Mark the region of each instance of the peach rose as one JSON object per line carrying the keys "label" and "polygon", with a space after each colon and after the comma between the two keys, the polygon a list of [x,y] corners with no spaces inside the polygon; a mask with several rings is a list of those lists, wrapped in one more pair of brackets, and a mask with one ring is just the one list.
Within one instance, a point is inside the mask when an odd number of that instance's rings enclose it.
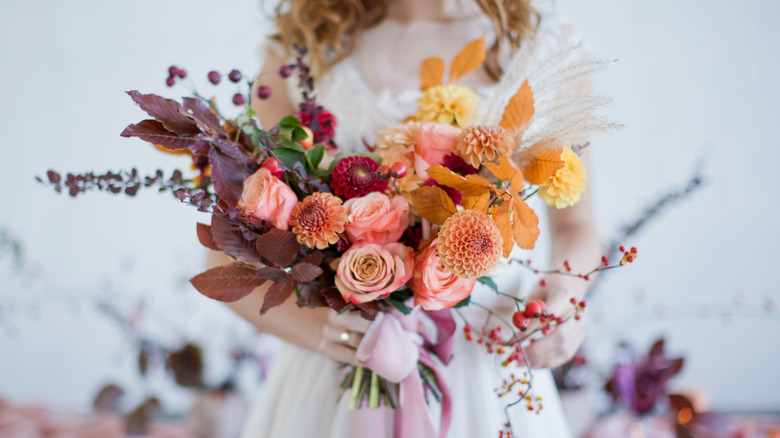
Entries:
{"label": "peach rose", "polygon": [[386,297],[407,282],[412,277],[414,266],[414,253],[412,249],[396,242],[381,245],[374,243],[363,242],[354,245],[344,253],[338,264],[335,283],[346,302],[359,304]]}
{"label": "peach rose", "polygon": [[243,215],[252,217],[272,223],[274,227],[285,230],[289,229],[289,224],[292,210],[298,203],[298,198],[289,186],[285,184],[278,178],[272,175],[270,170],[266,168],[261,168],[244,181],[244,186],[241,198],[238,203],[238,207]]}
{"label": "peach rose", "polygon": [[432,122],[427,122],[422,124],[415,151],[415,172],[424,179],[427,179],[427,168],[434,165],[442,163],[444,156],[451,153],[456,153],[460,133],[461,129],[451,125]]}
{"label": "peach rose", "polygon": [[349,199],[344,204],[347,214],[348,221],[345,227],[346,233],[351,242],[357,243],[362,241],[381,244],[396,242],[404,232],[408,225],[409,203],[403,196],[396,196],[391,199],[387,195],[377,192],[373,192],[361,197]]}
{"label": "peach rose", "polygon": [[476,283],[477,278],[463,278],[459,277],[444,267],[439,257],[437,249],[438,239],[434,239],[431,244],[416,256],[414,273],[409,285],[414,293],[415,305],[420,304],[424,310],[433,311],[452,307],[470,295]]}

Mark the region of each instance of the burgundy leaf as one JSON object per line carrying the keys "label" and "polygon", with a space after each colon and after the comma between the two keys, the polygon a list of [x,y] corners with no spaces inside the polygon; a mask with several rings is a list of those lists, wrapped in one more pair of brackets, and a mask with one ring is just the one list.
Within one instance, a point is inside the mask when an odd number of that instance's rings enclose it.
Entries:
{"label": "burgundy leaf", "polygon": [[147,427],[160,408],[160,401],[156,398],[153,397],[148,399],[129,414],[126,416],[126,428],[125,432],[129,435],[146,435]]}
{"label": "burgundy leaf", "polygon": [[227,156],[215,148],[211,148],[209,152],[209,158],[212,165],[211,177],[217,196],[233,207],[238,203],[242,193],[244,180],[250,176],[256,166],[241,163]]}
{"label": "burgundy leaf", "polygon": [[670,377],[680,372],[683,367],[684,363],[684,359],[682,358],[678,358],[671,361],[670,373]]}
{"label": "burgundy leaf", "polygon": [[110,384],[105,386],[100,390],[93,403],[94,410],[98,412],[117,412],[119,407],[118,404],[119,399],[123,396],[124,392],[121,388],[112,384]]}
{"label": "burgundy leaf", "polygon": [[173,373],[176,381],[180,386],[198,388],[203,386],[203,363],[202,354],[200,348],[193,344],[188,343],[182,349],[172,352],[167,359],[168,366]]}
{"label": "burgundy leaf", "polygon": [[258,276],[258,272],[256,269],[245,267],[236,264],[232,264],[211,269],[194,277],[190,281],[199,292],[208,297],[223,302],[234,302],[246,296],[250,293],[257,287],[263,284],[266,280]]}
{"label": "burgundy leaf", "polygon": [[310,282],[308,283],[299,283],[298,286],[300,295],[296,303],[299,307],[317,308],[322,307],[329,307],[327,302],[321,293],[321,286],[315,282]]}
{"label": "burgundy leaf", "polygon": [[290,266],[294,262],[301,245],[298,242],[295,234],[289,231],[278,229],[271,229],[269,232],[264,234],[256,239],[256,247],[259,254],[267,259],[277,266],[282,267]]}
{"label": "burgundy leaf", "polygon": [[246,262],[257,262],[259,261],[254,248],[254,242],[248,242],[238,228],[233,226],[224,219],[216,215],[212,215],[211,233],[212,239],[217,247],[228,255],[237,258]]}
{"label": "burgundy leaf", "polygon": [[192,136],[201,133],[194,121],[180,111],[183,107],[176,101],[152,94],[148,94],[144,95],[135,90],[127,92],[136,103],[146,112],[155,119],[163,124],[168,131],[184,136]]}
{"label": "burgundy leaf", "polygon": [[671,406],[675,413],[685,408],[691,409],[691,412],[694,412],[693,405],[691,401],[686,397],[680,394],[669,394],[668,397]]}
{"label": "burgundy leaf", "polygon": [[295,283],[291,281],[286,281],[284,282],[274,283],[269,289],[264,298],[262,307],[259,314],[262,315],[270,309],[284,303],[292,294],[295,288]]}
{"label": "burgundy leaf", "polygon": [[256,271],[256,275],[261,278],[277,283],[282,282],[288,282],[292,281],[292,277],[285,271],[281,269],[268,267],[264,267]]}
{"label": "burgundy leaf", "polygon": [[302,258],[301,262],[304,263],[308,263],[313,265],[318,266],[322,263],[322,259],[323,259],[322,253],[317,251],[318,252],[313,252],[308,254]]}
{"label": "burgundy leaf", "polygon": [[326,301],[328,306],[337,312],[341,311],[349,305],[343,298],[340,292],[334,287],[330,288],[325,288],[320,291],[322,295]]}
{"label": "burgundy leaf", "polygon": [[148,370],[149,362],[149,354],[148,350],[144,348],[140,352],[138,358],[138,363],[139,371],[142,376],[146,376]]}
{"label": "burgundy leaf", "polygon": [[145,141],[162,146],[170,150],[180,150],[205,146],[209,144],[199,138],[182,137],[166,129],[163,124],[155,120],[148,119],[142,121],[137,124],[130,124],[120,135],[123,137],[138,137]]}
{"label": "burgundy leaf", "polygon": [[211,227],[207,225],[201,223],[197,223],[197,235],[200,242],[203,246],[212,250],[219,251],[220,249],[214,241],[211,232]]}
{"label": "burgundy leaf", "polygon": [[651,358],[663,355],[664,349],[664,339],[658,339],[652,346],[650,350],[649,355]]}
{"label": "burgundy leaf", "polygon": [[380,310],[378,304],[374,301],[360,304],[354,304],[360,310],[361,314],[365,319],[373,321]]}
{"label": "burgundy leaf", "polygon": [[256,161],[255,157],[247,153],[236,143],[226,138],[217,138],[212,140],[212,145],[225,155],[238,161],[243,164],[254,164]]}
{"label": "burgundy leaf", "polygon": [[183,111],[187,117],[191,119],[197,124],[201,131],[208,132],[215,135],[220,134],[228,134],[222,126],[217,115],[213,113],[210,109],[201,99],[189,97],[185,97],[183,100]]}
{"label": "burgundy leaf", "polygon": [[312,281],[321,275],[323,271],[320,267],[307,263],[299,263],[292,267],[290,274],[295,280],[301,283],[306,283]]}

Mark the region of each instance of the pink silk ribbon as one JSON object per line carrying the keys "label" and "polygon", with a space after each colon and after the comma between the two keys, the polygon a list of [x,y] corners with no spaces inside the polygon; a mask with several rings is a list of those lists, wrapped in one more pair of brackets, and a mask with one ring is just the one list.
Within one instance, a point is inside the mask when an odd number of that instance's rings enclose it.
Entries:
{"label": "pink silk ribbon", "polygon": [[[438,386],[442,393],[440,426],[438,436],[442,438],[446,437],[452,417],[452,404],[451,395],[445,381],[437,369],[431,353],[436,356],[446,365],[452,357],[452,348],[454,340],[455,323],[448,309],[435,312],[425,312],[437,328],[436,342],[418,335],[419,308],[406,316],[393,309],[386,313],[380,313],[369,328],[357,350],[358,360],[365,366],[392,382],[401,383],[400,406],[394,413],[394,438],[430,438],[436,436],[436,429],[427,410],[423,385],[417,366],[418,362],[430,368],[433,372]],[[377,430],[385,430],[386,408],[375,409],[365,408],[353,410],[351,416],[351,438],[364,438],[377,436]]]}

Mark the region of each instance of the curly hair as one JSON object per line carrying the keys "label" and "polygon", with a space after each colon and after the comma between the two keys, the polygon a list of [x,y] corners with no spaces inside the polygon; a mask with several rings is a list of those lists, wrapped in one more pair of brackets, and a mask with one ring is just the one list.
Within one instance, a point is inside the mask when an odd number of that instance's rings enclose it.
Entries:
{"label": "curly hair", "polygon": [[[322,73],[352,53],[361,32],[378,24],[387,14],[387,0],[281,0],[275,11],[274,19],[278,32],[271,38],[286,47],[292,47],[294,43],[310,49],[314,71]],[[507,44],[511,53],[516,51],[525,37],[534,35],[539,18],[537,11],[531,7],[528,0],[474,0],[480,8],[492,21],[497,38],[495,43],[489,48],[484,68],[491,78],[498,81],[503,71],[498,59],[500,50]]]}

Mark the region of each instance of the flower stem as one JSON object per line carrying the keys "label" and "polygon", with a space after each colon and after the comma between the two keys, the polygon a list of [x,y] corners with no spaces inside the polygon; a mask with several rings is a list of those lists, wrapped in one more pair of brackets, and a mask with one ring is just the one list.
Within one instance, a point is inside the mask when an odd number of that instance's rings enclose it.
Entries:
{"label": "flower stem", "polygon": [[349,410],[354,410],[357,406],[359,391],[361,384],[363,380],[364,367],[356,367],[355,374],[352,386],[350,399],[349,406]]}
{"label": "flower stem", "polygon": [[379,407],[379,392],[380,388],[379,383],[379,375],[375,372],[371,371],[371,381],[370,386],[368,407],[375,409]]}

